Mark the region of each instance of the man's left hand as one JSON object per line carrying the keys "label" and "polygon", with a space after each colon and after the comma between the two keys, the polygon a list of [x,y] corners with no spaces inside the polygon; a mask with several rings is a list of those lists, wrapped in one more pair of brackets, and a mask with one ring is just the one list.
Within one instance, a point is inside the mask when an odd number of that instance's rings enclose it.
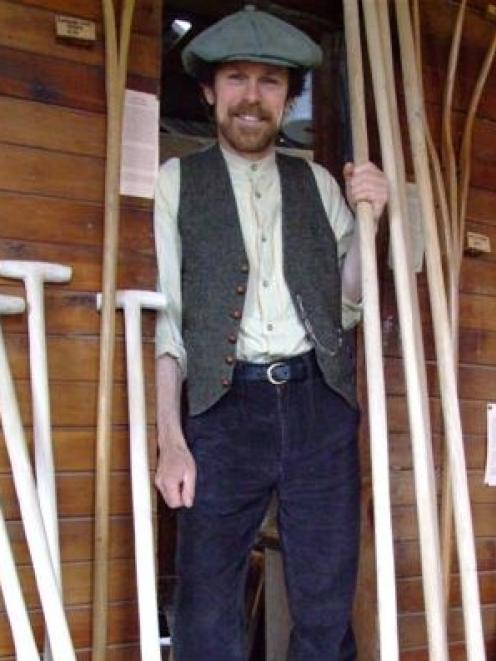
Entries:
{"label": "man's left hand", "polygon": [[346,196],[348,203],[354,211],[358,202],[362,201],[366,201],[370,203],[373,210],[374,217],[377,221],[380,217],[388,200],[388,183],[384,173],[371,162],[369,162],[359,165],[355,165],[352,163],[347,163],[344,167],[343,172],[346,188]]}

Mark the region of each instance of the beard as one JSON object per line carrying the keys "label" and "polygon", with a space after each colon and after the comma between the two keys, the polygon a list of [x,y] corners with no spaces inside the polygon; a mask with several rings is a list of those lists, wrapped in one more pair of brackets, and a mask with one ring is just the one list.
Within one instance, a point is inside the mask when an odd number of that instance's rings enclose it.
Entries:
{"label": "beard", "polygon": [[[253,154],[262,154],[269,150],[275,142],[279,131],[279,121],[271,114],[263,109],[260,104],[252,104],[242,103],[237,106],[228,110],[226,116],[222,119],[217,118],[217,125],[218,133],[233,150],[240,153]],[[242,118],[249,116],[258,120],[251,122]]]}

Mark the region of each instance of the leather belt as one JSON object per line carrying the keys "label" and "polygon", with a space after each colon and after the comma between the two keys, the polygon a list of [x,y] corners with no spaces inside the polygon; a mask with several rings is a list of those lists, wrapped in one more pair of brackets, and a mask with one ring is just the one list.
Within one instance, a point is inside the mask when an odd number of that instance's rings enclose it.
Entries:
{"label": "leather belt", "polygon": [[265,381],[275,385],[280,385],[293,380],[303,380],[314,374],[318,373],[319,369],[315,359],[314,351],[283,360],[260,364],[241,361],[237,361],[234,369],[233,380],[258,381]]}

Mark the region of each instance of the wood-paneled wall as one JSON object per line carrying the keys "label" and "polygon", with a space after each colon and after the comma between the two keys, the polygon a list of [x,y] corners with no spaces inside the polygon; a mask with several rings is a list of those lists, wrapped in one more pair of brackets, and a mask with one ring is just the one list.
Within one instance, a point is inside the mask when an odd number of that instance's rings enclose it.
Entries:
{"label": "wood-paneled wall", "polygon": [[[101,288],[103,201],[106,114],[104,80],[104,47],[100,0],[0,0],[0,258],[51,261],[73,266],[73,279],[66,285],[46,285],[46,315],[50,387],[66,611],[79,660],[89,658],[91,630],[91,564],[93,552],[94,454],[99,347],[99,316],[95,307],[95,295]],[[109,659],[136,659],[138,631],[134,579],[123,330],[119,313],[117,331],[112,440]],[[156,283],[150,203],[123,197],[121,219],[118,287],[153,289]],[[128,88],[158,94],[160,76],[161,0],[137,0],[130,52]],[[40,649],[43,641],[43,626],[38,594],[24,537],[4,443],[0,431],[0,497]],[[26,318],[20,315],[2,320],[27,437],[32,438]],[[87,49],[56,40],[53,22],[57,13],[95,20],[97,25],[97,42]],[[151,450],[154,443],[153,318],[145,313],[144,325]],[[12,658],[14,653],[7,619],[0,601],[0,659]],[[23,295],[21,283],[0,279],[0,293]]]}
{"label": "wood-paneled wall", "polygon": [[[460,352],[459,389],[470,490],[475,530],[483,622],[489,660],[496,656],[496,489],[483,485],[486,450],[486,403],[496,399],[496,69],[492,69],[475,124],[471,184],[467,229],[490,236],[493,253],[476,257],[464,256],[460,292]],[[404,661],[420,661],[428,658],[412,466],[398,320],[392,275],[387,266],[382,264],[382,317],[389,419],[391,478],[398,592],[400,644]],[[444,0],[420,0],[423,35],[424,79],[429,118],[435,137],[439,142],[442,97],[451,37],[458,5]],[[496,27],[469,3],[463,36],[454,102],[454,135],[458,147],[469,101],[485,52]],[[443,429],[426,279],[424,272],[418,278],[426,354],[436,468],[440,493]],[[465,660],[463,623],[458,569],[454,550],[454,558],[449,616],[450,659]],[[375,658],[373,649],[363,650],[363,659]],[[405,126],[404,141],[408,152],[408,134]],[[411,173],[411,160],[407,152],[408,167]],[[366,499],[366,513],[371,511]]]}

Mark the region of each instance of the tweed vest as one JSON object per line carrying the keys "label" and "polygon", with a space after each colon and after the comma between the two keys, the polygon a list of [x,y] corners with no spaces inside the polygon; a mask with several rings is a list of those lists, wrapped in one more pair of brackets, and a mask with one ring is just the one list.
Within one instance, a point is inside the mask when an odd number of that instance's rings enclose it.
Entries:
{"label": "tweed vest", "polygon": [[[208,409],[224,395],[230,386],[235,359],[235,346],[243,309],[249,267],[240,225],[235,198],[226,163],[218,145],[209,149],[181,158],[178,223],[182,244],[183,337],[188,361],[187,395],[190,415],[195,415]],[[284,276],[297,312],[315,349],[317,361],[328,385],[343,396],[352,406],[356,406],[351,333],[344,333],[341,324],[341,283],[335,238],[329,224],[311,168],[303,159],[277,154],[276,161],[280,176],[282,201],[282,228]]]}

